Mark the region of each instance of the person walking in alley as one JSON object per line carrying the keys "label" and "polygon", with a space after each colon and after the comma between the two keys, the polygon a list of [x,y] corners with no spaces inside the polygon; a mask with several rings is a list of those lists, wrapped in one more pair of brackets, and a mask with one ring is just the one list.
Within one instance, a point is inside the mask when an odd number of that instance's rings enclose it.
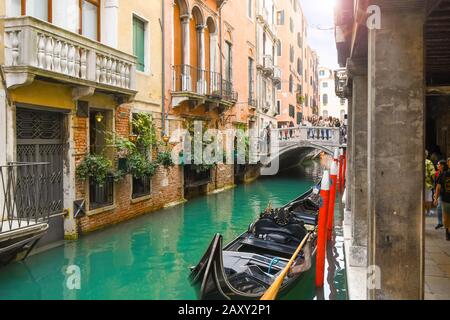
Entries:
{"label": "person walking in alley", "polygon": [[440,195],[441,199],[442,207],[443,223],[446,230],[446,240],[450,242],[450,171],[447,167],[447,170],[440,174],[439,179],[437,183],[435,196],[434,197],[434,201],[435,205],[438,205],[439,197]]}
{"label": "person walking in alley", "polygon": [[430,214],[432,208],[433,200],[433,182],[435,178],[436,171],[433,163],[428,158],[428,151],[425,152],[426,157],[425,164],[425,213],[428,217]]}
{"label": "person walking in alley", "polygon": [[444,225],[443,225],[442,204],[442,200],[441,196],[437,192],[437,184],[439,180],[440,176],[448,170],[447,162],[445,160],[441,160],[438,164],[438,170],[436,173],[436,192],[435,197],[439,198],[438,199],[437,210],[438,219],[438,223],[436,227],[434,228],[437,230],[441,229]]}

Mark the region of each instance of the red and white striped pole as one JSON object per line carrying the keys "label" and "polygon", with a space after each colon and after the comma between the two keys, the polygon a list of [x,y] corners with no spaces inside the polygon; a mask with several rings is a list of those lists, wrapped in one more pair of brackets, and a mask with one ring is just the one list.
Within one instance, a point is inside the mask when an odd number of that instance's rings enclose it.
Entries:
{"label": "red and white striped pole", "polygon": [[338,161],[339,155],[339,151],[336,147],[334,157],[331,167],[330,172],[331,182],[329,202],[328,213],[328,223],[327,239],[329,242],[332,238],[333,229],[334,225],[334,213],[336,198],[337,182],[338,168],[339,164]]}
{"label": "red and white striped pole", "polygon": [[317,244],[316,265],[316,287],[321,288],[324,284],[325,258],[326,249],[327,229],[327,218],[329,203],[330,177],[328,170],[324,172],[321,184],[321,189],[320,193],[322,200],[322,204],[319,211],[318,234]]}
{"label": "red and white striped pole", "polygon": [[339,151],[340,152],[339,157],[339,193],[343,193],[343,159],[344,155],[343,148],[340,148]]}

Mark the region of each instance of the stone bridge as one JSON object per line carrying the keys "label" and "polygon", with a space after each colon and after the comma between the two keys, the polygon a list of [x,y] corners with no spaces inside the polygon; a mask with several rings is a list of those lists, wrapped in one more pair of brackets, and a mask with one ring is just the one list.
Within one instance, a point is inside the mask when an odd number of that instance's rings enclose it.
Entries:
{"label": "stone bridge", "polygon": [[260,146],[260,154],[261,162],[265,165],[270,165],[276,158],[281,162],[291,159],[292,164],[298,163],[307,157],[317,155],[320,151],[333,156],[335,148],[346,147],[346,138],[345,129],[341,128],[327,127],[294,127],[290,128],[271,129],[270,153],[267,155],[267,149],[265,145]]}

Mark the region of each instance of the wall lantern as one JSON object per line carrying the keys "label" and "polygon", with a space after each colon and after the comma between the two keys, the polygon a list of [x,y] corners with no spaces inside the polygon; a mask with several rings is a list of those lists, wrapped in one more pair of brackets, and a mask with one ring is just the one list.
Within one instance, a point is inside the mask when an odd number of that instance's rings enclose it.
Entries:
{"label": "wall lantern", "polygon": [[103,121],[104,117],[102,113],[100,112],[98,112],[95,116],[96,121],[99,123],[101,123]]}

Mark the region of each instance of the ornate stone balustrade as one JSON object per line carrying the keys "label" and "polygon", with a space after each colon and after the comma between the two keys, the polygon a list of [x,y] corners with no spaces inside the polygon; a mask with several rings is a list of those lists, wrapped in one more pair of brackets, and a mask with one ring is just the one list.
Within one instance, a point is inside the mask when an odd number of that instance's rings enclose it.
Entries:
{"label": "ornate stone balustrade", "polygon": [[[28,17],[8,18],[4,19],[5,31],[5,74],[8,88],[13,88],[29,84],[37,77],[50,79],[88,89],[83,91],[93,93],[95,89],[107,92],[113,92],[119,95],[134,96],[136,92],[135,76],[136,72],[136,57],[84,37],[43,21],[27,16]],[[77,95],[84,90],[76,90]]]}

